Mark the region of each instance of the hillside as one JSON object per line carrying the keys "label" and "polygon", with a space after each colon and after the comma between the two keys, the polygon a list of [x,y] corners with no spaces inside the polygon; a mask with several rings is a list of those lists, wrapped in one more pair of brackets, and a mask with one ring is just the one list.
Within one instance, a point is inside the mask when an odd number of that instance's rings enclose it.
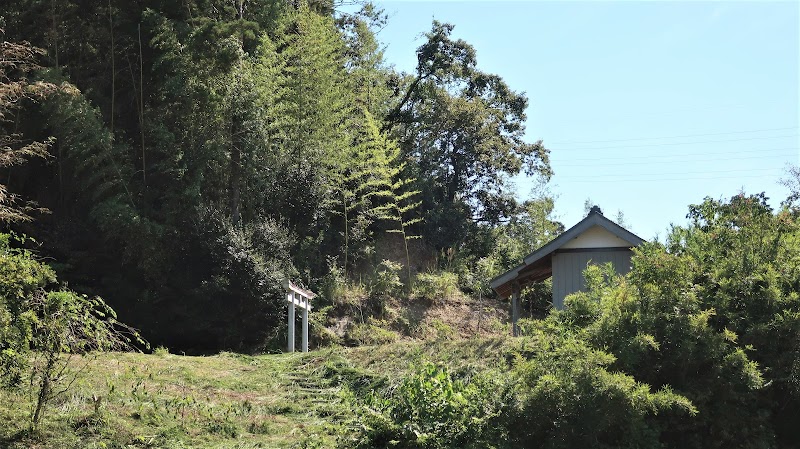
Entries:
{"label": "hillside", "polygon": [[404,342],[388,345],[354,348],[333,348],[307,353],[249,356],[227,353],[206,357],[196,357],[167,354],[108,353],[102,355],[80,374],[73,390],[58,400],[44,423],[42,434],[34,438],[26,437],[23,431],[31,405],[28,397],[0,391],[0,422],[13,424],[0,427],[0,446],[12,448],[172,448],[195,447],[213,448],[334,447],[338,436],[346,438],[358,425],[347,391],[395,383],[409,371],[410,366],[423,360],[437,361],[453,368],[504,366],[511,343],[505,339],[475,339],[455,341]]}
{"label": "hillside", "polygon": [[[565,186],[585,196],[609,187],[609,204],[634,194],[636,211],[657,210],[649,219],[662,222],[678,197],[670,187],[685,174],[663,171],[661,156],[670,157],[692,177],[740,179],[712,159],[698,166],[677,150],[685,143],[649,144],[646,129],[623,120],[597,127],[599,114],[579,116],[567,97],[636,112],[618,95],[608,101],[549,86],[559,108],[530,109],[527,93],[487,68],[525,68],[525,80],[560,79],[563,66],[519,57],[523,47],[586,62],[558,49],[564,39],[502,42],[510,52],[479,53],[452,24],[432,19],[408,50],[405,70],[384,56],[390,42],[380,41],[391,14],[368,2],[321,0],[206,0],[150,1],[25,0],[2,3],[0,30],[0,448],[278,448],[397,449],[626,448],[647,449],[800,448],[800,167],[788,168],[783,199],[743,191],[725,199],[711,182],[692,190],[684,221],[653,241],[572,231],[590,225],[617,229],[590,198],[584,202],[588,217],[567,231],[561,219],[578,212],[554,207]],[[700,137],[693,154],[725,159],[736,150],[709,152],[706,144],[749,140],[747,133],[784,130],[779,123],[693,128],[712,124],[697,119],[690,129],[655,133],[654,140]],[[314,304],[301,303],[300,317],[287,305],[287,280]],[[282,354],[291,335],[313,349],[309,354]],[[509,339],[508,295],[513,292],[516,339]],[[561,140],[543,131],[570,121]],[[636,95],[654,109],[665,107],[656,96]],[[581,69],[571,84],[589,86]],[[681,79],[705,73],[693,64]],[[630,182],[658,188],[650,196]],[[624,76],[615,58],[600,58]],[[741,165],[744,178],[762,170]],[[557,161],[560,182],[550,184]],[[562,260],[571,280],[558,274]],[[765,71],[763,64],[735,65]]]}
{"label": "hillside", "polygon": [[379,302],[363,292],[358,292],[328,309],[323,321],[324,329],[318,329],[312,336],[313,343],[322,344],[338,343],[351,345],[391,343],[402,340],[410,341],[482,337],[500,337],[508,334],[510,330],[508,322],[508,304],[494,299],[473,298],[460,292],[455,288],[456,293],[449,295],[436,294],[429,298],[424,297],[400,298],[391,297]]}
{"label": "hillside", "polygon": [[[611,265],[589,265],[584,272],[587,290],[567,296],[564,309],[550,312],[542,319],[521,319],[519,338],[486,336],[503,333],[503,310],[490,300],[476,302],[453,286],[453,272],[420,273],[410,289],[401,284],[398,271],[378,270],[369,282],[324,283],[330,303],[317,308],[311,323],[320,348],[307,354],[245,355],[226,352],[206,357],[176,356],[159,347],[153,355],[116,352],[118,331],[124,331],[102,300],[51,287],[55,274],[28,251],[0,245],[0,269],[3,273],[1,318],[3,389],[0,405],[0,444],[13,448],[325,447],[355,449],[502,449],[518,447],[583,448],[681,448],[764,447],[797,448],[800,442],[797,430],[800,345],[800,305],[797,281],[800,277],[800,210],[793,208],[774,213],[760,196],[737,195],[728,202],[707,201],[691,207],[693,226],[674,229],[666,244],[647,242],[636,249],[629,274],[618,276]],[[100,354],[71,384],[58,361],[70,360],[72,369],[81,368],[86,352]],[[32,403],[44,394],[47,413],[31,415]],[[391,293],[406,290],[405,300]]]}

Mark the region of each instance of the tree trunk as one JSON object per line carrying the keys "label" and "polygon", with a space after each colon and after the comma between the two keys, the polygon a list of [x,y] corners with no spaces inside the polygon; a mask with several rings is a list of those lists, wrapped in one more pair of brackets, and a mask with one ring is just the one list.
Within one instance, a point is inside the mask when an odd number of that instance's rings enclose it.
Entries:
{"label": "tree trunk", "polygon": [[[241,159],[241,150],[238,144],[240,139],[234,137],[234,141],[231,152],[230,165],[229,196],[229,207],[232,224],[238,224],[240,220],[240,212],[241,176],[242,172]],[[233,129],[236,133],[236,126],[234,125]]]}
{"label": "tree trunk", "polygon": [[115,58],[115,49],[113,15],[111,0],[108,1],[109,12],[109,20],[110,32],[111,48],[110,52],[111,66],[111,99],[110,122],[110,129],[112,137],[110,145],[113,145],[114,127],[115,105],[115,79],[116,75]]}
{"label": "tree trunk", "polygon": [[146,191],[147,186],[146,165],[145,137],[144,124],[144,111],[143,88],[143,58],[141,36],[141,24],[138,24],[137,32],[138,30],[139,58],[139,67],[140,71],[139,82],[139,121],[141,142],[142,160],[142,167],[143,187]]}
{"label": "tree trunk", "polygon": [[[240,209],[242,166],[242,150],[244,143],[244,130],[242,125],[243,119],[239,113],[238,107],[235,104],[231,114],[231,145],[229,183],[229,210],[232,223],[236,225],[240,222],[241,214]],[[242,35],[239,40],[240,50],[240,55],[237,70],[237,79],[236,90],[241,89],[242,85],[242,77],[243,63],[241,53],[243,50],[243,42],[244,36]],[[243,14],[244,0],[239,0],[237,13],[239,21],[243,19]]]}
{"label": "tree trunk", "polygon": [[57,70],[60,68],[59,62],[58,37],[58,32],[55,9],[55,0],[51,0],[50,4],[51,8],[52,28],[52,33],[53,53],[55,66]]}
{"label": "tree trunk", "polygon": [[50,376],[55,365],[56,358],[56,354],[54,351],[49,353],[46,366],[42,373],[39,391],[37,397],[37,401],[31,423],[31,430],[36,431],[49,396],[51,387],[51,381]]}
{"label": "tree trunk", "polygon": [[347,279],[348,269],[349,242],[349,226],[348,228],[349,220],[348,214],[347,199],[345,194],[342,190],[342,197],[344,213],[344,271],[345,279]]}

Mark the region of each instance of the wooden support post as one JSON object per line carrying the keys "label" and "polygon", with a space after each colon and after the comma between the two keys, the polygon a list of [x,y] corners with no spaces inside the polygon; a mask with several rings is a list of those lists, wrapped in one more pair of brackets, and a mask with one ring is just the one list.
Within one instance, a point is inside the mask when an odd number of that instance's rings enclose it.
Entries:
{"label": "wooden support post", "polygon": [[302,312],[302,327],[303,325],[302,334],[302,352],[308,352],[308,318],[309,298],[302,298],[304,305]]}
{"label": "wooden support post", "polygon": [[518,328],[519,311],[520,289],[519,284],[514,283],[512,290],[511,312],[512,324],[512,336],[519,336],[519,326]]}
{"label": "wooden support post", "polygon": [[294,302],[296,293],[290,291],[287,295],[287,299],[289,303],[288,320],[288,352],[294,352],[295,344],[295,302]]}

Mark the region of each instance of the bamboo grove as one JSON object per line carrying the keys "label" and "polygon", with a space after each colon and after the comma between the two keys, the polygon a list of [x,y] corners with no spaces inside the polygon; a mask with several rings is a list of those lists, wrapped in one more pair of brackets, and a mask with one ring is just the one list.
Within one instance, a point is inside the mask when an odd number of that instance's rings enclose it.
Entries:
{"label": "bamboo grove", "polygon": [[3,8],[3,40],[8,43],[26,43],[34,51],[29,66],[8,72],[9,79],[51,86],[49,95],[30,98],[3,121],[4,133],[38,145],[48,153],[9,171],[9,190],[47,211],[15,229],[35,237],[58,271],[74,288],[108,298],[112,305],[153,340],[188,350],[265,347],[280,333],[280,279],[290,277],[313,287],[334,267],[355,278],[390,257],[375,249],[381,241],[401,241],[405,283],[421,268],[409,255],[409,244],[432,254],[449,249],[474,261],[489,254],[494,240],[493,226],[521,211],[505,179],[522,171],[548,179],[550,172],[546,148],[523,141],[526,98],[508,87],[500,77],[479,71],[473,47],[451,37],[452,25],[434,22],[417,54],[419,63],[414,73],[400,73],[384,61],[375,33],[386,21],[385,15],[368,3],[347,13],[342,6],[324,1],[257,0],[106,2],[38,0],[14,2]]}

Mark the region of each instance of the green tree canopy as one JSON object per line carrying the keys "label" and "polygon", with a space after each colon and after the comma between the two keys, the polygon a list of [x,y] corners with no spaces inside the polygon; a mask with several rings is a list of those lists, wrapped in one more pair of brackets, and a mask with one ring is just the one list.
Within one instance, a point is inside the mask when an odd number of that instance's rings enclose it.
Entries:
{"label": "green tree canopy", "polygon": [[387,124],[399,138],[405,156],[414,161],[413,173],[423,194],[423,206],[425,221],[425,236],[438,248],[456,246],[467,239],[471,223],[495,224],[513,213],[516,205],[508,185],[508,177],[523,172],[531,176],[541,176],[547,179],[551,175],[548,152],[541,142],[529,143],[524,140],[527,99],[523,94],[515,92],[498,76],[478,70],[474,47],[462,40],[451,39],[454,26],[434,21],[431,31],[426,34],[427,41],[417,49],[418,62],[416,72],[405,79],[405,93],[387,118]]}

